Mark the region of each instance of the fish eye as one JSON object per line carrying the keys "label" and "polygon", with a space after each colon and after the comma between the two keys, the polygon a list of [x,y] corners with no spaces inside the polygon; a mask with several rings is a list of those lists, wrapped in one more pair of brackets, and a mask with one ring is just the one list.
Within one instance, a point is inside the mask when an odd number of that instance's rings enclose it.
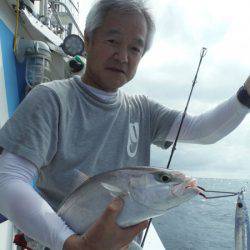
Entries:
{"label": "fish eye", "polygon": [[154,177],[158,182],[163,183],[168,183],[172,181],[172,176],[164,172],[157,172],[159,173],[154,173]]}
{"label": "fish eye", "polygon": [[167,183],[172,179],[168,178],[170,177],[164,174],[163,174],[160,176],[160,180],[165,183]]}

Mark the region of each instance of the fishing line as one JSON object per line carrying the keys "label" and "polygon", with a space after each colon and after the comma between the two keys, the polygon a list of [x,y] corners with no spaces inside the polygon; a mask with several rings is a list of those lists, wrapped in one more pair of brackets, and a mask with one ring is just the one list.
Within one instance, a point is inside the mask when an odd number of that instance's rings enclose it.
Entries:
{"label": "fishing line", "polygon": [[200,195],[207,199],[211,199],[222,198],[232,196],[237,196],[238,194],[238,196],[244,193],[245,191],[246,193],[246,186],[243,186],[241,189],[241,191],[237,192],[220,191],[212,190],[207,190],[199,186],[196,186],[204,192],[209,193],[218,193],[223,194],[225,195],[211,196],[207,196],[202,193],[198,194]]}
{"label": "fishing line", "polygon": [[[195,76],[193,80],[191,89],[186,106],[182,115],[182,117],[180,125],[174,142],[172,148],[171,152],[167,166],[167,170],[169,168],[174,152],[175,152],[177,143],[180,133],[183,123],[185,117],[187,112],[187,110],[195,84],[196,84],[198,75],[202,61],[205,56],[207,52],[207,50],[204,46],[201,50],[199,63],[197,68]],[[152,221],[152,217],[149,221],[148,225],[145,232],[141,245],[142,249],[143,248],[148,232],[150,226]]]}
{"label": "fishing line", "polygon": [[[234,193],[232,191],[232,194],[228,194],[215,196],[206,196],[206,195],[202,193],[198,194],[202,196],[206,199],[212,199],[221,198],[233,196],[236,196],[240,194],[240,192]],[[212,191],[215,193],[231,193],[229,192],[223,192],[217,191],[219,192],[215,191]]]}

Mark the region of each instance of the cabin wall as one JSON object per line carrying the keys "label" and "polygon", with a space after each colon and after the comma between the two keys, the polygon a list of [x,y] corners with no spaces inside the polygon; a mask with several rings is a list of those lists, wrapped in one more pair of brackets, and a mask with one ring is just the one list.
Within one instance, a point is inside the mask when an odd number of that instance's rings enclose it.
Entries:
{"label": "cabin wall", "polygon": [[2,54],[1,39],[0,41],[0,127],[2,127],[6,120],[7,120],[9,116],[8,112],[8,108],[6,92],[5,83],[4,70],[3,65]]}

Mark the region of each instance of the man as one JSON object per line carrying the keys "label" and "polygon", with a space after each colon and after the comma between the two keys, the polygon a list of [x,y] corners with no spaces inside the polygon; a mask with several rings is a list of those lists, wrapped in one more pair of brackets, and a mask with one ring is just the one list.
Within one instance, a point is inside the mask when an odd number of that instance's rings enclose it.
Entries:
{"label": "man", "polygon": [[[121,200],[115,199],[91,228],[83,235],[76,235],[55,213],[61,201],[89,176],[108,170],[127,166],[150,165],[150,145],[153,143],[165,149],[166,141],[174,141],[180,120],[180,112],[170,110],[144,96],[129,96],[117,89],[134,77],[138,65],[145,52],[149,49],[154,29],[152,18],[141,1],[100,0],[92,8],[87,18],[85,32],[85,45],[87,56],[86,70],[82,78],[76,77],[67,80],[55,81],[37,86],[29,94],[21,104],[14,115],[0,131],[0,146],[4,149],[0,159],[0,212],[8,218],[29,237],[52,249],[77,250],[93,249],[114,250],[126,247],[136,235],[146,227],[147,222],[125,229],[119,228],[115,222],[118,214],[122,208]],[[244,87],[234,96],[211,111],[197,117],[187,116],[180,137],[182,141],[197,143],[213,143],[225,136],[241,122],[249,111],[250,103],[250,80],[247,80]],[[39,193],[34,191],[29,183],[38,177],[36,184]]]}

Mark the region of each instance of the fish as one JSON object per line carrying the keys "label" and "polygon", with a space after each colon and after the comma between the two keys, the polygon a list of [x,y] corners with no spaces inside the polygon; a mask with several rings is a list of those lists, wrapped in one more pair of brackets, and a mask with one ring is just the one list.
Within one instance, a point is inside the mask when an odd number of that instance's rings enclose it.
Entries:
{"label": "fish", "polygon": [[243,192],[242,192],[238,195],[237,204],[236,202],[235,222],[235,250],[250,250],[250,234],[248,210],[245,202]]}
{"label": "fish", "polygon": [[202,192],[197,186],[195,179],[187,176],[180,172],[163,168],[145,167],[129,167],[110,171],[99,174],[89,178],[69,195],[63,201],[60,205],[57,214],[65,221],[68,226],[78,234],[82,234],[88,230],[102,214],[107,206],[112,201],[114,197],[120,197],[125,202],[122,210],[118,216],[116,223],[123,228],[137,224],[143,221],[163,215],[166,211],[183,203],[189,200]]}

